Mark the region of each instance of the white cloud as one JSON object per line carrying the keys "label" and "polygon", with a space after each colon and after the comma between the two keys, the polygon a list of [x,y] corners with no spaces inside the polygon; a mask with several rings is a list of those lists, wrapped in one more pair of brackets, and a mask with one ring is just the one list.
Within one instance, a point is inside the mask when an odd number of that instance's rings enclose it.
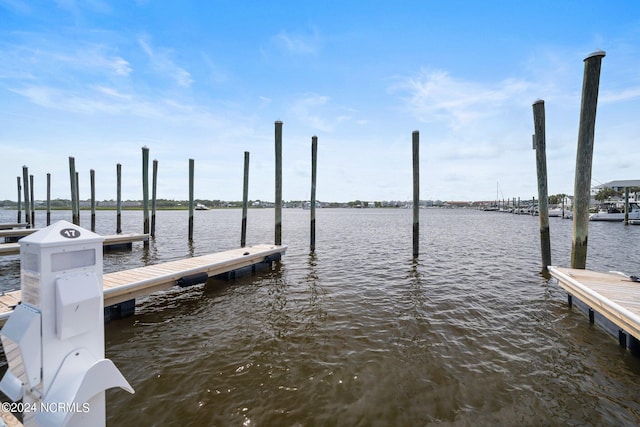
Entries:
{"label": "white cloud", "polygon": [[194,81],[191,75],[188,71],[174,63],[175,62],[171,59],[172,53],[169,49],[162,49],[158,50],[154,49],[146,39],[147,38],[143,36],[138,38],[138,42],[140,46],[150,59],[152,68],[164,75],[174,80],[181,87],[189,88]]}
{"label": "white cloud", "polygon": [[345,108],[334,106],[330,103],[330,98],[326,96],[314,94],[308,94],[295,102],[291,108],[291,113],[301,122],[314,129],[326,132],[332,132],[338,124],[350,120],[351,116],[343,114]]}
{"label": "white cloud", "polygon": [[420,120],[428,123],[440,121],[444,122],[453,129],[459,129],[479,120],[484,119],[508,108],[517,99],[520,104],[522,99],[526,99],[531,85],[527,82],[522,80],[510,79],[502,81],[497,84],[487,85],[455,78],[445,71],[438,70],[432,71],[422,70],[417,76],[408,78],[391,88],[391,92],[402,92],[406,94],[406,101],[407,107],[412,114]]}
{"label": "white cloud", "polygon": [[274,44],[292,54],[311,54],[316,53],[319,43],[319,38],[317,33],[315,30],[311,35],[291,34],[284,30],[282,30],[272,38]]}

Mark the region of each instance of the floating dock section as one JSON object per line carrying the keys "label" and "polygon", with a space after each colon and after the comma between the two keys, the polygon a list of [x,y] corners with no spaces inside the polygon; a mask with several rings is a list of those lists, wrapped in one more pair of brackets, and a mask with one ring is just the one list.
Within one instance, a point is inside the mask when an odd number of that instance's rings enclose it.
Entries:
{"label": "floating dock section", "polygon": [[596,323],[617,338],[619,343],[622,347],[627,348],[636,356],[640,356],[640,282],[634,281],[632,277],[619,272],[597,272],[588,270],[549,266],[548,269],[552,276],[556,278],[560,286],[567,291],[569,306],[575,305],[587,313],[591,323]]}
{"label": "floating dock section", "polygon": [[[270,267],[273,262],[279,261],[286,250],[288,246],[274,245],[257,245],[237,249],[137,268],[104,274],[103,281],[105,316],[105,320],[123,317],[134,314],[135,298],[148,295],[177,286],[185,287],[205,282],[211,277],[215,277],[231,279],[237,276],[250,273],[261,267]],[[0,295],[0,325],[4,324],[15,307],[20,301],[20,290]]]}
{"label": "floating dock section", "polygon": [[[132,249],[132,242],[145,241],[149,241],[149,234],[139,233],[122,233],[119,234],[104,236],[104,241],[103,246],[105,252],[121,249]],[[15,237],[20,238],[38,231],[38,229],[27,229],[25,230],[0,230],[0,238],[4,237],[6,239]],[[16,242],[12,243],[0,243],[0,255],[14,255],[20,253],[20,244]],[[4,231],[12,233],[4,233]]]}

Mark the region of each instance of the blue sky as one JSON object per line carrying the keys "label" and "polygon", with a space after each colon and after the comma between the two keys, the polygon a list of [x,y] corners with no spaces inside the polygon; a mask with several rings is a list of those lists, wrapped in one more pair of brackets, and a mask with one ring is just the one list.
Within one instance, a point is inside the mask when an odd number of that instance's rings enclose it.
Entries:
{"label": "blue sky", "polygon": [[95,169],[97,199],[116,199],[116,163],[123,164],[124,199],[141,199],[141,146],[149,146],[151,158],[159,161],[158,198],[188,199],[188,161],[195,158],[195,198],[241,200],[244,150],[251,153],[249,198],[274,200],[274,121],[283,120],[284,200],[306,199],[310,196],[311,136],[318,135],[318,200],[411,200],[411,132],[420,130],[421,199],[494,200],[498,182],[500,198],[537,196],[534,151],[530,148],[533,129],[532,105],[538,98],[545,101],[549,193],[573,193],[574,175],[584,58],[593,51],[604,50],[594,149],[593,184],[618,179],[640,179],[640,119],[640,3],[636,1],[356,1],[134,1],[69,0],[49,1],[0,0],[0,150],[3,160],[0,170],[0,199],[17,199],[16,179],[25,164],[35,179],[35,199],[46,198],[46,173],[52,174],[52,197],[70,198],[68,158],[73,155],[80,178],[81,199],[89,198],[89,169]]}

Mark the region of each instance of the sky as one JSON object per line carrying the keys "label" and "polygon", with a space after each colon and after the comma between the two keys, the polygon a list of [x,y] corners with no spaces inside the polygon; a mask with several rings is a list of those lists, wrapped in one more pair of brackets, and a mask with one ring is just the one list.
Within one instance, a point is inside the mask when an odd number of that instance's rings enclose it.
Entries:
{"label": "sky", "polygon": [[0,0],[0,200],[17,200],[17,180],[26,165],[34,180],[35,200],[46,200],[46,174],[51,173],[51,197],[70,199],[69,158],[74,157],[82,200],[90,198],[90,169],[95,171],[97,200],[116,199],[116,164],[122,164],[123,199],[142,200],[142,147],[149,147],[150,159],[158,161],[157,198],[188,200],[190,158],[195,164],[195,197],[199,199],[242,200],[244,151],[250,152],[249,199],[275,200],[274,121],[283,121],[283,200],[309,200],[311,184],[311,137],[318,137],[317,199],[323,201],[353,201],[412,200],[412,131],[420,134],[420,199],[465,201],[537,197],[535,152],[532,147],[534,101],[545,100],[548,194],[573,194],[576,152],[585,57],[603,49],[592,171],[592,185],[618,179],[640,179],[640,4],[637,0],[443,1],[244,1],[74,0],[40,1]]}

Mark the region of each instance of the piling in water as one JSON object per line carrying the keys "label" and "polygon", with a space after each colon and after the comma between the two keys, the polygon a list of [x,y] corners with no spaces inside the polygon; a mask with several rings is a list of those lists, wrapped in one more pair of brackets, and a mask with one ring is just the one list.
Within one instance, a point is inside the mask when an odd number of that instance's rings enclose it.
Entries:
{"label": "piling in water", "polygon": [[540,235],[542,266],[543,272],[547,272],[547,268],[551,263],[551,250],[548,205],[547,171],[546,158],[545,109],[543,100],[538,100],[533,105],[534,127],[535,132],[534,134],[536,157],[536,163],[539,205],[539,217]]}
{"label": "piling in water", "polygon": [[282,128],[283,124],[282,121],[276,121],[275,124],[275,245],[282,245]]}
{"label": "piling in water", "polygon": [[95,185],[95,170],[90,168],[90,181],[91,203],[91,231],[95,233],[96,217],[96,208]]}
{"label": "piling in water", "polygon": [[79,172],[76,171],[75,176],[76,181],[75,186],[76,195],[75,193],[76,209],[76,211],[78,219],[78,226],[80,223],[80,199],[79,190],[80,186],[79,181]]}
{"label": "piling in water", "polygon": [[245,150],[244,155],[243,185],[243,196],[242,211],[241,234],[241,241],[240,246],[245,248],[246,244],[247,221],[248,199],[248,189],[250,153]]}
{"label": "piling in water", "polygon": [[30,217],[29,194],[28,170],[27,166],[23,166],[23,183],[24,193],[25,215],[25,222],[27,223],[27,227],[30,227],[31,221]]}
{"label": "piling in water", "polygon": [[191,241],[193,240],[194,210],[194,159],[189,159],[189,209],[188,232],[188,240]]}
{"label": "piling in water", "polygon": [[21,199],[21,189],[22,191],[21,183],[21,179],[18,175],[17,180],[17,189],[18,193],[17,204],[17,223],[21,223],[22,204]]}
{"label": "piling in water", "polygon": [[606,53],[602,51],[597,51],[588,56],[585,60],[579,130],[577,149],[574,194],[574,208],[571,267],[582,269],[586,268],[589,216],[589,210],[593,151],[597,102],[602,59]]}
{"label": "piling in water", "polygon": [[153,159],[152,186],[152,190],[151,213],[151,228],[150,233],[151,237],[155,237],[156,219],[156,207],[157,185],[158,161],[159,160]]}
{"label": "piling in water", "polygon": [[420,200],[419,177],[419,131],[415,130],[412,134],[412,152],[413,174],[413,257],[416,258],[419,256],[419,216]]}
{"label": "piling in water", "polygon": [[310,215],[310,250],[312,253],[315,251],[316,231],[316,189],[317,167],[317,136],[312,136],[311,152],[312,162],[311,185]]}
{"label": "piling in water", "polygon": [[625,197],[625,208],[624,221],[624,225],[628,225],[629,223],[629,187],[625,187],[624,189]]}
{"label": "piling in water", "polygon": [[117,180],[117,187],[116,210],[116,216],[117,214],[116,223],[116,233],[119,234],[122,232],[121,223],[121,212],[122,208],[121,189],[121,164],[118,163],[116,166]]}
{"label": "piling in water", "polygon": [[49,226],[51,221],[51,174],[47,172],[47,191],[46,210],[47,208],[46,215],[46,225]]}
{"label": "piling in water", "polygon": [[75,165],[75,161],[74,157],[69,157],[69,169],[70,189],[71,193],[72,215],[72,223],[79,226],[79,216],[77,212],[77,206],[76,197],[77,193],[76,189],[77,185]]}
{"label": "piling in water", "polygon": [[[149,148],[143,145],[142,150],[142,170],[143,192],[143,214],[144,218],[143,231],[145,234],[149,234],[149,182],[148,177],[149,155]],[[148,240],[145,240],[144,246],[148,246]]]}
{"label": "piling in water", "polygon": [[34,177],[33,175],[29,175],[30,183],[30,197],[31,219],[31,227],[35,229],[35,210],[34,189]]}

